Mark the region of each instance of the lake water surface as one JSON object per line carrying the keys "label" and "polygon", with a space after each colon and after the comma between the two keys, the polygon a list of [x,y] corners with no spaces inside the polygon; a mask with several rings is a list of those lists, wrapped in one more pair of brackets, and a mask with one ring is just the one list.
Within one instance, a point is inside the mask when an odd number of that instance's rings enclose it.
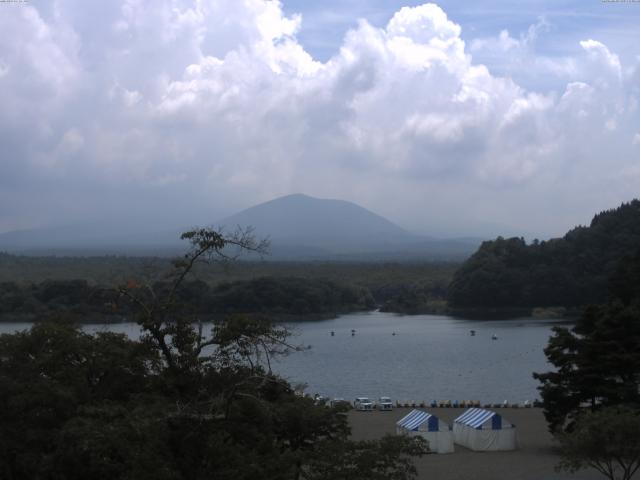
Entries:
{"label": "lake water surface", "polygon": [[[424,315],[409,316],[378,312],[343,315],[335,319],[313,322],[287,324],[295,334],[293,343],[312,346],[309,350],[294,353],[276,362],[273,368],[293,383],[307,383],[307,393],[350,399],[359,396],[377,397],[384,395],[403,401],[415,401],[479,399],[483,402],[521,402],[538,398],[537,383],[531,376],[534,371],[542,372],[550,369],[543,352],[556,321],[527,318],[504,320],[463,320],[446,316]],[[131,323],[108,325],[87,325],[83,328],[89,332],[108,330],[125,333],[135,339],[139,334],[139,326]],[[0,333],[7,333],[31,327],[26,323],[2,323]],[[472,329],[476,331],[476,336],[469,335]]]}

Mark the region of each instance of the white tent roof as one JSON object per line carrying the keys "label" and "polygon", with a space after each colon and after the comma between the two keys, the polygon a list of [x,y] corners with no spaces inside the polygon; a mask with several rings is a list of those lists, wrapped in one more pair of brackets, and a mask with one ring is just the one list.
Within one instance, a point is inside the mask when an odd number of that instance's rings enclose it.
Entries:
{"label": "white tent roof", "polygon": [[412,436],[420,436],[427,441],[431,451],[443,454],[454,452],[453,437],[453,433],[450,427],[444,422],[440,422],[437,417],[427,412],[419,410],[413,410],[408,414],[396,422],[396,433]]}
{"label": "white tent roof", "polygon": [[471,408],[455,419],[454,422],[457,423],[462,424],[475,429],[481,428],[487,421],[492,420],[492,428],[497,429],[510,426],[507,421],[504,426],[501,416],[495,412],[478,408]]}
{"label": "white tent roof", "polygon": [[414,409],[407,415],[395,423],[397,426],[408,430],[417,431],[420,427],[426,423],[429,431],[439,431],[439,423],[438,418],[424,411]]}

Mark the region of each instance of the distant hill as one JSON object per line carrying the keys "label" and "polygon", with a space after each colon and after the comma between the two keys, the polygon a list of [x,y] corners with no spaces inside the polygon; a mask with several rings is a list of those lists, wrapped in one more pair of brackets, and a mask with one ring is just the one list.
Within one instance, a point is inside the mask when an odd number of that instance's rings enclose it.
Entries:
{"label": "distant hill", "polygon": [[321,247],[344,246],[350,244],[357,246],[364,244],[371,245],[380,245],[412,242],[420,239],[385,218],[351,202],[333,199],[320,199],[301,194],[291,194],[251,207],[219,222],[227,227],[252,225],[258,235],[266,235],[279,244],[298,245]]}
{"label": "distant hill", "polygon": [[[353,203],[341,200],[315,198],[299,193],[275,199],[249,208],[215,223],[230,232],[239,227],[253,227],[257,237],[270,237],[271,249],[268,259],[279,260],[396,261],[431,260],[459,260],[469,257],[482,240],[472,238],[450,239],[438,239],[413,234],[381,216]],[[179,240],[181,229],[168,227],[163,231],[148,231],[142,225],[124,226],[94,222],[80,225],[62,226],[10,232],[0,235],[0,251],[33,255],[90,256],[108,254],[147,256],[151,255],[164,256],[176,255],[184,249],[184,243]],[[201,224],[208,225],[213,223],[208,219]]]}
{"label": "distant hill", "polygon": [[291,194],[251,207],[221,221],[221,225],[230,231],[237,226],[253,226],[258,237],[270,237],[272,245],[272,256],[278,258],[330,259],[341,260],[372,260],[376,259],[403,260],[419,258],[466,258],[481,242],[477,239],[451,239],[441,240],[413,234],[383,217],[352,202],[334,199],[320,199],[301,194]]}
{"label": "distant hill", "polygon": [[596,214],[588,227],[582,226],[574,228],[561,238],[528,244],[521,238],[498,239],[482,243],[478,251],[469,258],[455,274],[448,292],[449,305],[453,307],[542,307],[557,306],[574,307],[607,301],[610,279],[626,260],[640,252],[640,200],[634,200],[619,207]]}

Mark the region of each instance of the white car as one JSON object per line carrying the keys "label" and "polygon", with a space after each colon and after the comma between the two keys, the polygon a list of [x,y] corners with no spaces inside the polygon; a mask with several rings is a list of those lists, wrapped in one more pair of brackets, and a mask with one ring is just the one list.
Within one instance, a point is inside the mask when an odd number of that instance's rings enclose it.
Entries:
{"label": "white car", "polygon": [[373,409],[373,402],[366,397],[357,397],[354,401],[354,408],[359,411],[372,411]]}
{"label": "white car", "polygon": [[390,397],[383,397],[385,396],[378,398],[377,406],[378,410],[383,411],[391,411],[393,408],[393,403]]}

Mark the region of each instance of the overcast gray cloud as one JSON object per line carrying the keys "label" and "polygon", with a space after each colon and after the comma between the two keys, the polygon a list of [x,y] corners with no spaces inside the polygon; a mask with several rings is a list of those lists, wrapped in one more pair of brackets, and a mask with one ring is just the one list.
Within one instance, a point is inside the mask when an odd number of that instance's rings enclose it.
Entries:
{"label": "overcast gray cloud", "polygon": [[551,235],[590,217],[594,211],[637,196],[640,183],[640,73],[638,57],[626,62],[587,29],[570,54],[548,55],[535,47],[552,27],[544,17],[532,18],[531,27],[517,33],[504,29],[465,42],[459,25],[434,3],[400,9],[380,27],[362,18],[353,24],[330,59],[318,60],[297,39],[305,24],[304,15],[286,13],[278,2],[259,0],[186,0],[89,2],[72,0],[56,2],[0,5],[0,145],[0,231],[105,216],[172,224],[208,223],[239,208],[292,192],[353,200],[414,230],[439,234],[486,233],[487,225],[511,225],[511,230]]}

